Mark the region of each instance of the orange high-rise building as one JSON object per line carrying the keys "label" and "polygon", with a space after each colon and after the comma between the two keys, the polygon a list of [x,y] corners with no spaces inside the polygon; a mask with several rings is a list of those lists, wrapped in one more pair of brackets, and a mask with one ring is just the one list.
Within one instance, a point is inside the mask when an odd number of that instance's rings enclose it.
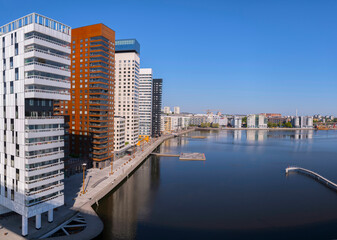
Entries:
{"label": "orange high-rise building", "polygon": [[114,103],[115,67],[115,32],[103,24],[97,24],[88,26],[72,29],[71,54],[71,101],[60,101],[54,106],[59,115],[69,115],[69,147],[70,157],[79,159],[77,169],[81,163],[86,162],[96,168],[101,168],[109,165],[113,158],[113,145]]}

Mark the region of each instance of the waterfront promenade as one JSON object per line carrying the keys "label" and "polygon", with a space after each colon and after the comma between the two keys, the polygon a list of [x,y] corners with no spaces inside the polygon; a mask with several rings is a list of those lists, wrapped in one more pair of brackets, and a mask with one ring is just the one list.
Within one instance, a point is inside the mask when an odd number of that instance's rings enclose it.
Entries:
{"label": "waterfront promenade", "polygon": [[[42,227],[39,231],[35,229],[35,218],[29,218],[29,232],[28,239],[37,239],[56,229],[63,223],[79,213],[85,218],[86,226],[84,230],[74,235],[50,238],[48,239],[69,239],[74,240],[91,239],[100,234],[104,227],[102,222],[93,209],[92,206],[121,183],[132,174],[151,153],[163,142],[168,139],[193,131],[195,129],[189,129],[178,133],[166,135],[156,139],[152,139],[151,142],[144,144],[143,146],[137,147],[137,151],[131,156],[128,155],[115,161],[113,165],[113,174],[111,174],[111,166],[101,169],[91,169],[87,170],[84,184],[85,194],[83,194],[82,173],[77,174],[65,179],[65,205],[57,209],[54,214],[54,221],[48,224],[46,216],[42,215]],[[11,213],[10,215],[0,218],[0,239],[16,240],[17,239],[26,239],[21,236],[21,217],[15,213]]]}

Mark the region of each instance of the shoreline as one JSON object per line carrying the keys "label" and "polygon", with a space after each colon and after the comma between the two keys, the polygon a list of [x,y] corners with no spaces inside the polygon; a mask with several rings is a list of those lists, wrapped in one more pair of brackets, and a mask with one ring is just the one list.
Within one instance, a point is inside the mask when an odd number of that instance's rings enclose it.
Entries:
{"label": "shoreline", "polygon": [[[48,238],[53,240],[64,239],[78,240],[87,239],[92,239],[99,236],[103,230],[104,226],[102,221],[94,210],[93,206],[98,204],[99,201],[112,191],[118,188],[123,181],[129,177],[137,170],[153,151],[165,141],[172,138],[194,131],[195,131],[195,127],[178,133],[162,136],[152,142],[147,147],[145,150],[139,153],[137,152],[134,158],[130,161],[128,161],[118,168],[114,170],[113,175],[107,177],[104,181],[100,182],[98,186],[89,190],[83,195],[79,191],[79,194],[76,198],[75,203],[72,209],[79,213],[88,217],[90,221],[85,228],[81,232],[72,235],[52,238]],[[99,170],[101,176],[104,176],[112,167],[106,167],[106,168]],[[85,180],[87,186],[91,176],[90,176],[88,180],[88,173]]]}

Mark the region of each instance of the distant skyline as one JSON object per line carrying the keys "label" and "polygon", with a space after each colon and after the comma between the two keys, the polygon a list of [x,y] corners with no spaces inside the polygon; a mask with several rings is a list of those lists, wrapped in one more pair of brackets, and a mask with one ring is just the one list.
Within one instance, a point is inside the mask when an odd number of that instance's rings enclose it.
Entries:
{"label": "distant skyline", "polygon": [[295,115],[297,108],[299,115],[312,115],[318,113],[325,115],[337,115],[337,30],[337,1],[290,0],[280,1],[261,0],[201,1],[155,1],[149,0],[135,1],[95,1],[95,5],[88,1],[67,1],[61,0],[56,2],[36,1],[0,1],[0,26],[32,12],[36,12],[59,21],[74,28],[97,23],[103,23],[116,31],[116,39],[136,38],[141,45],[141,68],[153,68],[153,78],[163,78],[163,106],[180,106],[182,112],[202,113],[205,109],[220,109],[224,113],[234,113],[243,114],[269,112],[281,113],[285,115]]}

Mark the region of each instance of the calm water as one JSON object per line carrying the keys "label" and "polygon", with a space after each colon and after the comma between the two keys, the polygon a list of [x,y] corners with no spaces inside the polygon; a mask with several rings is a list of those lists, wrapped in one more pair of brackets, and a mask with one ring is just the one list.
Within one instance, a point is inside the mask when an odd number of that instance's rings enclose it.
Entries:
{"label": "calm water", "polygon": [[104,222],[105,227],[100,239],[328,239],[337,238],[337,193],[306,176],[294,173],[285,177],[285,168],[290,165],[296,165],[316,171],[332,181],[337,182],[337,131],[254,131],[233,131],[215,132],[204,131],[191,133],[190,135],[205,135],[208,139],[193,139],[186,137],[175,138],[164,142],[160,147],[161,152],[175,153],[186,152],[205,152],[207,161],[181,161],[177,158],[152,156],[117,190],[100,201],[96,211]]}

